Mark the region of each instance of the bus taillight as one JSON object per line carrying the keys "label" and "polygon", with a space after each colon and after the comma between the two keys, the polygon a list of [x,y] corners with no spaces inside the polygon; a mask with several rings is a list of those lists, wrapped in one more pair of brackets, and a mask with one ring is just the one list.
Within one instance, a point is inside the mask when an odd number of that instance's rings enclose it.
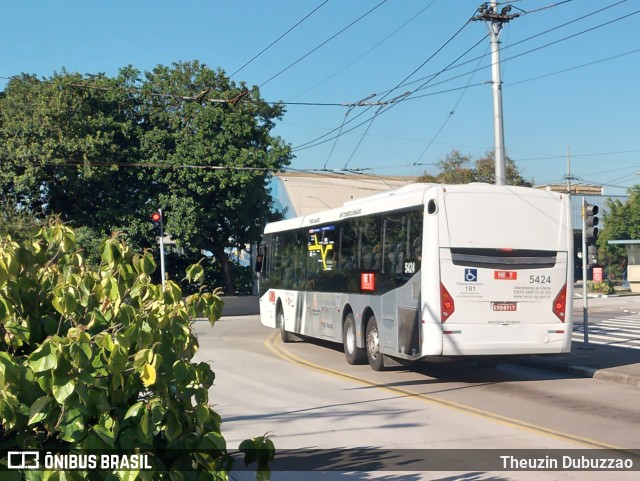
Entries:
{"label": "bus taillight", "polygon": [[444,323],[453,313],[455,309],[455,305],[453,299],[443,284],[441,282],[440,287],[441,315],[441,322]]}
{"label": "bus taillight", "polygon": [[567,302],[566,295],[567,285],[565,283],[554,300],[552,309],[554,314],[563,322],[565,321],[565,317],[566,303]]}

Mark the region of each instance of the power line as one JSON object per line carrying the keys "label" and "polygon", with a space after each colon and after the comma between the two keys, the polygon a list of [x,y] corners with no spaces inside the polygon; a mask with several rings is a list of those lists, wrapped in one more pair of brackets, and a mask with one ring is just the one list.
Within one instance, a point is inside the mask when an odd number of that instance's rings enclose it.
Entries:
{"label": "power line", "polygon": [[509,83],[509,86],[512,86],[532,81],[537,80],[551,76],[560,74],[601,63],[618,58],[632,54],[640,52],[640,48],[622,53],[579,65],[564,69],[552,72],[527,79]]}
{"label": "power line", "polygon": [[259,57],[273,46],[292,31],[306,20],[326,4],[327,4],[329,0],[326,0],[320,4],[316,7],[309,13],[282,34],[275,40],[239,68],[229,76],[230,79]]}
{"label": "power line", "polygon": [[[317,142],[337,131],[342,129],[343,125],[338,128],[336,128],[314,139],[296,147],[292,150],[301,150],[317,146],[334,139],[335,136],[318,143]],[[409,78],[413,75],[450,42],[470,23],[469,19],[450,39],[425,61],[402,81],[398,83],[398,86],[405,82]],[[367,119],[363,122],[348,130],[347,132],[351,131],[376,117],[381,112],[379,111],[371,118]],[[365,114],[371,107],[368,108],[344,124],[353,122],[359,117]],[[397,87],[386,92],[382,99],[386,98],[389,94],[398,88]],[[399,98],[397,97],[385,103],[388,105],[393,105],[395,100]],[[408,92],[399,96],[404,97],[408,94]]]}
{"label": "power line", "polygon": [[[614,7],[626,2],[628,0],[619,0],[619,1],[596,10],[564,23],[538,33],[526,38],[513,43],[501,49],[505,51],[516,46],[565,27],[572,24],[580,21]],[[454,65],[447,69],[447,71],[454,70],[491,54],[484,54],[484,55],[470,59],[464,62]],[[411,81],[401,86],[404,87],[414,84],[439,74],[439,72]],[[446,80],[445,81],[453,80],[468,75],[474,71],[468,71],[464,73]],[[535,49],[523,53],[535,51]],[[438,83],[432,86],[438,85],[443,82]],[[548,45],[552,45],[555,43],[547,44]],[[491,66],[483,67],[484,68],[488,68]],[[522,53],[517,56],[523,55]]]}
{"label": "power line", "polygon": [[[638,10],[601,24],[581,31],[554,41],[520,53],[512,56],[508,59],[509,61],[537,51],[557,44],[595,30],[625,19],[637,14],[640,13],[640,10]],[[476,71],[468,71],[464,73],[444,80],[431,85],[429,89],[434,87],[468,75]],[[423,90],[427,87],[421,86],[414,90],[414,92]],[[490,68],[493,65],[488,65],[481,68],[482,69]],[[432,78],[438,75],[437,72],[428,78]],[[512,46],[523,42],[525,40],[512,44]],[[456,66],[445,70],[450,70],[457,67]],[[412,96],[412,98],[420,98],[417,96]],[[501,63],[507,62],[506,60],[502,60]]]}
{"label": "power line", "polygon": [[[563,1],[557,2],[553,4],[535,9],[533,10],[526,11],[521,9],[517,7],[513,7],[522,11],[522,15],[529,14],[545,10],[556,7],[560,5],[568,3],[574,0],[565,0]],[[507,3],[513,3],[511,2],[504,2]]]}
{"label": "power line", "polygon": [[98,162],[44,162],[40,165],[48,166],[65,167],[106,167],[141,168],[180,169],[213,170],[211,171],[247,171],[270,172],[283,170],[298,171],[305,171],[288,167],[274,168],[263,167],[229,166],[205,165],[179,165],[151,163]]}
{"label": "power line", "polygon": [[[565,23],[526,38],[503,48],[505,50],[561,28],[626,2],[628,0],[621,0]],[[186,101],[205,101],[213,103],[237,103],[237,97],[229,99],[198,97],[207,91],[195,95],[189,96],[156,92],[144,92],[148,95],[166,98],[173,98]],[[536,51],[589,32],[639,13],[640,11],[636,11],[629,14],[549,43],[521,53],[503,61],[504,62]],[[431,80],[442,73],[456,69],[476,60],[484,58],[486,54],[458,64],[450,66],[440,71],[410,82],[407,82],[381,93],[387,95],[400,87],[410,85],[425,80]],[[273,104],[305,106],[331,106],[348,107],[355,104],[342,102],[299,102],[263,101],[266,103]],[[137,88],[111,87],[93,85],[89,84],[65,83],[66,85],[78,88],[83,88],[107,91],[123,91],[129,93],[141,93],[141,89]],[[520,81],[510,84],[514,85],[574,69],[637,52],[637,49],[621,54],[549,74]],[[427,88],[432,88],[456,79],[475,73],[478,69],[474,69],[436,83]],[[247,97],[241,99],[245,102],[257,102],[257,100]],[[11,80],[17,77],[0,76],[0,79]],[[416,99],[424,97],[412,95],[408,100]],[[358,106],[370,106],[371,104],[354,103]],[[413,92],[422,90],[426,87],[419,87]],[[450,92],[449,89],[438,93]],[[329,135],[337,129],[325,134]],[[490,68],[486,66],[481,69]]]}
{"label": "power line", "polygon": [[319,49],[367,16],[389,0],[383,0],[375,6],[342,29],[305,54],[274,75],[262,83],[259,88],[261,88],[268,83],[282,74]]}
{"label": "power line", "polygon": [[[433,136],[425,148],[417,158],[413,165],[418,165],[420,160],[429,149],[436,139],[440,134],[454,114],[459,105],[468,89],[473,78],[473,73],[469,79],[468,83],[463,89],[457,101],[454,106],[450,111],[448,115],[443,123],[438,130]],[[476,67],[476,71],[479,69],[481,60],[479,60]],[[487,50],[489,47],[487,45]]]}
{"label": "power line", "polygon": [[[486,57],[484,55],[456,65],[457,62],[453,62],[443,69],[436,73],[411,82],[404,83],[415,71],[402,82],[395,87],[384,92],[387,95],[397,89],[426,79],[424,83],[412,91],[412,94],[426,88],[426,85],[443,72],[457,68],[468,63]],[[294,151],[305,150],[322,144],[334,139],[336,137],[331,137],[325,140],[321,140],[340,130],[343,135],[371,120],[382,112],[378,112],[373,117],[358,124],[354,127],[342,133],[343,125],[328,132],[321,136],[294,147]],[[537,37],[559,29],[593,15],[626,2],[628,0],[621,0],[612,4],[545,31],[539,33],[515,43],[511,44],[512,47]],[[639,12],[633,12],[632,14],[626,15],[600,25],[582,31],[564,38],[513,56],[508,59],[511,60],[561,42],[567,40],[626,18]],[[477,69],[437,83],[430,86],[431,88],[441,84],[471,74],[479,69]],[[364,115],[368,109],[367,109],[345,123],[350,123],[356,120],[360,116]],[[419,97],[412,95],[411,97],[407,96],[403,98],[403,101]],[[483,68],[489,68],[489,66]]]}
{"label": "power line", "polygon": [[321,85],[350,67],[354,64],[377,48],[396,34],[432,6],[437,0],[432,0],[432,1],[415,14],[413,16],[398,27],[392,32],[365,52],[331,75],[320,82],[297,95],[293,98],[297,98],[314,89]]}
{"label": "power line", "polygon": [[[462,27],[441,46],[398,84],[397,86],[384,96],[382,98],[384,99],[391,92],[397,89],[416,73],[421,69],[439,53],[463,31],[465,27],[469,24],[470,20],[468,20]],[[344,166],[345,169],[351,161],[362,143],[378,115],[389,109],[385,109],[381,106],[376,111],[374,115],[370,120],[358,143],[347,160]],[[407,92],[394,99],[400,101],[412,94]],[[390,107],[396,103],[391,103]]]}
{"label": "power line", "polygon": [[[410,99],[410,95],[414,92],[409,91],[383,104],[386,108],[382,110],[379,109],[373,117],[365,120],[352,127],[346,131],[340,133],[342,135],[352,131],[370,121],[375,117],[386,111],[390,108],[399,103]],[[294,151],[304,150],[315,147],[334,139],[336,137],[331,137],[327,139],[321,140],[339,130],[334,128],[333,130],[312,140],[293,148]],[[449,65],[456,62],[479,44],[486,36],[461,55]],[[359,117],[365,114],[369,110],[367,109],[353,118],[347,123],[355,121]],[[448,92],[456,89],[446,90]],[[386,93],[392,92],[393,89]],[[446,68],[441,71],[447,70]]]}
{"label": "power line", "polygon": [[[572,153],[571,158],[588,157],[607,156],[634,153],[640,152],[640,149],[636,149],[634,150],[630,150],[607,152],[592,153],[582,154],[576,154]],[[519,162],[526,161],[549,160],[564,159],[567,155],[559,155],[557,156],[550,156],[530,158],[518,159]]]}

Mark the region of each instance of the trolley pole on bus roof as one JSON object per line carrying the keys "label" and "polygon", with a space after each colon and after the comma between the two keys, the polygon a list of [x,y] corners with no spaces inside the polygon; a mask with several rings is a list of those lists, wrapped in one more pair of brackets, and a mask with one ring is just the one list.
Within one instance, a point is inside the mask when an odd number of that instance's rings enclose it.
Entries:
{"label": "trolley pole on bus roof", "polygon": [[493,0],[490,5],[486,2],[481,5],[478,9],[478,14],[471,19],[477,21],[481,20],[486,22],[489,32],[491,44],[492,74],[493,101],[494,111],[494,132],[495,152],[494,156],[495,166],[495,185],[504,185],[506,182],[506,168],[502,100],[502,86],[500,64],[500,56],[499,37],[503,24],[519,16],[520,13],[510,14],[512,7],[508,5],[504,7],[498,13],[498,4],[497,0]]}

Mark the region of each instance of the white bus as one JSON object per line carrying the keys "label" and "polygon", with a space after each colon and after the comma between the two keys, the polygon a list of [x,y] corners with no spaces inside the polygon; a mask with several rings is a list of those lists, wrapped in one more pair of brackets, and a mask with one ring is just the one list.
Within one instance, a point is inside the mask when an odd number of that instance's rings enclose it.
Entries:
{"label": "white bus", "polygon": [[405,362],[433,356],[455,357],[468,356],[491,363],[495,356],[558,353],[570,351],[573,278],[573,236],[568,195],[529,188],[476,183],[465,185],[413,184],[400,189],[345,203],[342,207],[302,217],[267,224],[259,257],[261,323],[280,330],[283,342],[290,342],[293,334],[343,344],[347,361],[352,364],[368,362],[375,371],[383,368],[385,355]]}

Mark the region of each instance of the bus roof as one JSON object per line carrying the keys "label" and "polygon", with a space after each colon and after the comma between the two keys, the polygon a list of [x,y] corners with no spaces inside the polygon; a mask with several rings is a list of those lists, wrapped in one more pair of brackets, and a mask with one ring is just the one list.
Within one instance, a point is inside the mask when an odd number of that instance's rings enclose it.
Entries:
{"label": "bus roof", "polygon": [[379,212],[387,212],[424,204],[426,198],[433,198],[437,196],[437,192],[448,193],[467,193],[471,195],[483,193],[500,193],[512,195],[524,194],[535,197],[561,199],[564,194],[526,187],[511,186],[505,185],[500,186],[484,183],[476,183],[453,185],[418,183],[414,183],[401,188],[346,202],[341,207],[271,223],[265,227],[265,234],[338,221],[350,217],[357,217]]}

